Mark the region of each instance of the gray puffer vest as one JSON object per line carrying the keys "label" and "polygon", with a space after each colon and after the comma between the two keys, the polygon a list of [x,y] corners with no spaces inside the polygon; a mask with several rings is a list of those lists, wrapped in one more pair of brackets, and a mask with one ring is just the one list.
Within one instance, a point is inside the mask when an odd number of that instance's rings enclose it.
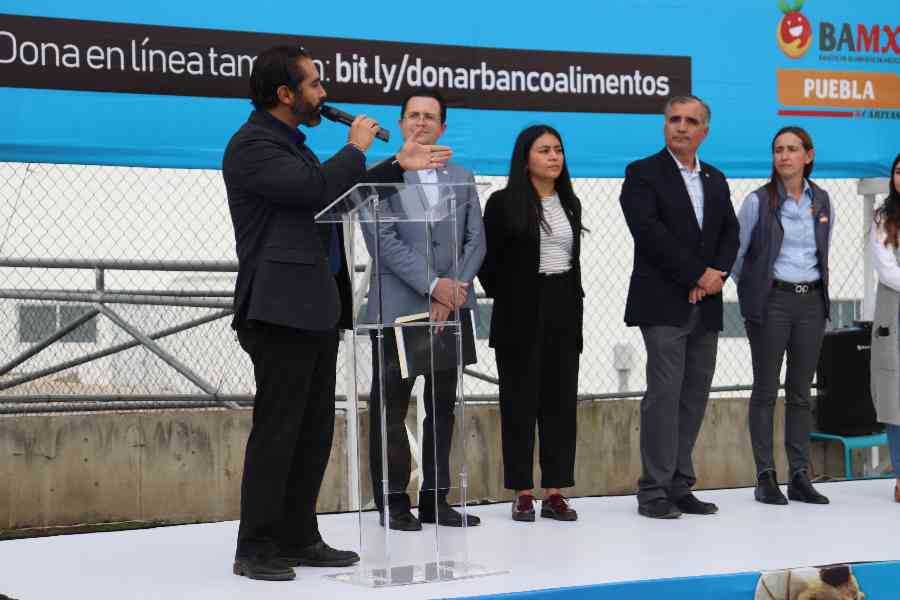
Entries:
{"label": "gray puffer vest", "polygon": [[[768,189],[764,186],[754,191],[759,201],[757,222],[752,234],[738,282],[738,296],[742,317],[751,323],[762,324],[764,320],[765,310],[774,279],[774,263],[780,253],[784,237],[784,232],[780,218],[780,210],[787,197],[779,181],[778,186],[779,200],[777,209],[773,211],[770,205]],[[819,270],[821,275],[826,317],[830,316],[830,300],[828,290],[830,232],[832,225],[832,214],[829,195],[813,182],[808,181],[813,193],[811,216],[813,220]]]}

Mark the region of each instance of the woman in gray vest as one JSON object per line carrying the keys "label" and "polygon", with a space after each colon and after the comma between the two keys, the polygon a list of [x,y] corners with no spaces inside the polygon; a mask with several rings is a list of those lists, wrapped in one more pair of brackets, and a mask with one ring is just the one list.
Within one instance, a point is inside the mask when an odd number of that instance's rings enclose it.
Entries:
{"label": "woman in gray vest", "polygon": [[773,171],[769,183],[746,196],[739,214],[741,246],[732,273],[738,284],[738,297],[750,344],[754,379],[749,410],[749,425],[758,481],[755,491],[756,501],[782,505],[789,503],[778,486],[773,453],[773,420],[783,358],[788,355],[785,387],[785,447],[790,470],[788,499],[817,504],[826,504],[830,501],[814,489],[808,477],[811,421],[810,389],[830,308],[828,289],[828,262],[833,216],[829,195],[809,179],[815,158],[812,140],[806,131],[798,127],[785,127],[778,131],[772,142]]}
{"label": "woman in gray vest", "polygon": [[[900,153],[892,164],[888,198],[875,212],[868,243],[868,249],[878,274],[879,284],[877,289],[872,343],[871,366],[871,390],[879,421],[886,424],[894,472],[900,474],[900,347],[898,343],[898,315],[900,311],[900,213]],[[900,475],[894,489],[894,499],[900,503]]]}

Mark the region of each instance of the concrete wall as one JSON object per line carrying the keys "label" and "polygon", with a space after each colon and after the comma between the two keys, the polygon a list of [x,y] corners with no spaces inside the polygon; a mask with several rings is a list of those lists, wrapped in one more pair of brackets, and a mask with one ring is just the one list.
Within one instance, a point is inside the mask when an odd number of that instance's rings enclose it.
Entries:
{"label": "concrete wall", "polygon": [[[229,520],[238,517],[243,450],[250,427],[250,410],[183,410],[165,411],[0,417],[0,530],[9,530],[129,521],[170,522]],[[583,402],[579,406],[579,432],[575,488],[567,491],[572,496],[633,493],[639,472],[639,403],[634,400]],[[746,425],[747,405],[746,399],[713,399],[694,453],[700,489],[751,485],[756,481]],[[485,403],[468,406],[465,426],[469,472],[469,501],[509,499],[510,493],[502,488],[499,405]],[[338,413],[335,441],[319,504],[319,511],[341,511],[350,508],[347,486],[346,420]],[[841,475],[842,459],[837,448],[814,447],[813,472]],[[363,471],[367,472],[367,420],[363,414],[360,427]],[[776,441],[779,474],[783,477],[785,469],[781,441]],[[365,477],[363,493],[370,499],[371,486]],[[776,423],[776,440],[781,438],[782,418]]]}

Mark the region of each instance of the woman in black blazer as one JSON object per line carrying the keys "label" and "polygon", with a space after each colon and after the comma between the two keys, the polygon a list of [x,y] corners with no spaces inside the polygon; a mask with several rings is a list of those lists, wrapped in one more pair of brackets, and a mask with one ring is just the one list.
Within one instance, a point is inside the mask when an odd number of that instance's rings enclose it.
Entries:
{"label": "woman in black blazer", "polygon": [[489,345],[495,349],[499,378],[505,487],[517,493],[511,510],[514,521],[534,521],[533,476],[534,430],[538,426],[543,497],[540,516],[574,522],[578,517],[559,489],[573,486],[576,436],[576,403],[580,354],[582,349],[583,294],[580,265],[580,233],[586,231],[582,225],[581,205],[573,190],[559,133],[547,125],[534,125],[520,132],[513,150],[507,187],[492,194],[486,205],[484,218],[487,253],[478,277],[488,297],[494,298]]}

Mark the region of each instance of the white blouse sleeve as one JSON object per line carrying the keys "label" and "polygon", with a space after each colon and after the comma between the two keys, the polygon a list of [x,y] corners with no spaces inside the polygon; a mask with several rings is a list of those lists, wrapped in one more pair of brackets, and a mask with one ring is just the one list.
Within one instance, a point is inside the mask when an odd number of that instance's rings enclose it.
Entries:
{"label": "white blouse sleeve", "polygon": [[870,232],[867,246],[867,250],[870,254],[880,282],[893,290],[900,292],[900,267],[897,262],[893,248],[884,246],[886,234],[883,228],[879,227],[878,224],[873,222]]}

